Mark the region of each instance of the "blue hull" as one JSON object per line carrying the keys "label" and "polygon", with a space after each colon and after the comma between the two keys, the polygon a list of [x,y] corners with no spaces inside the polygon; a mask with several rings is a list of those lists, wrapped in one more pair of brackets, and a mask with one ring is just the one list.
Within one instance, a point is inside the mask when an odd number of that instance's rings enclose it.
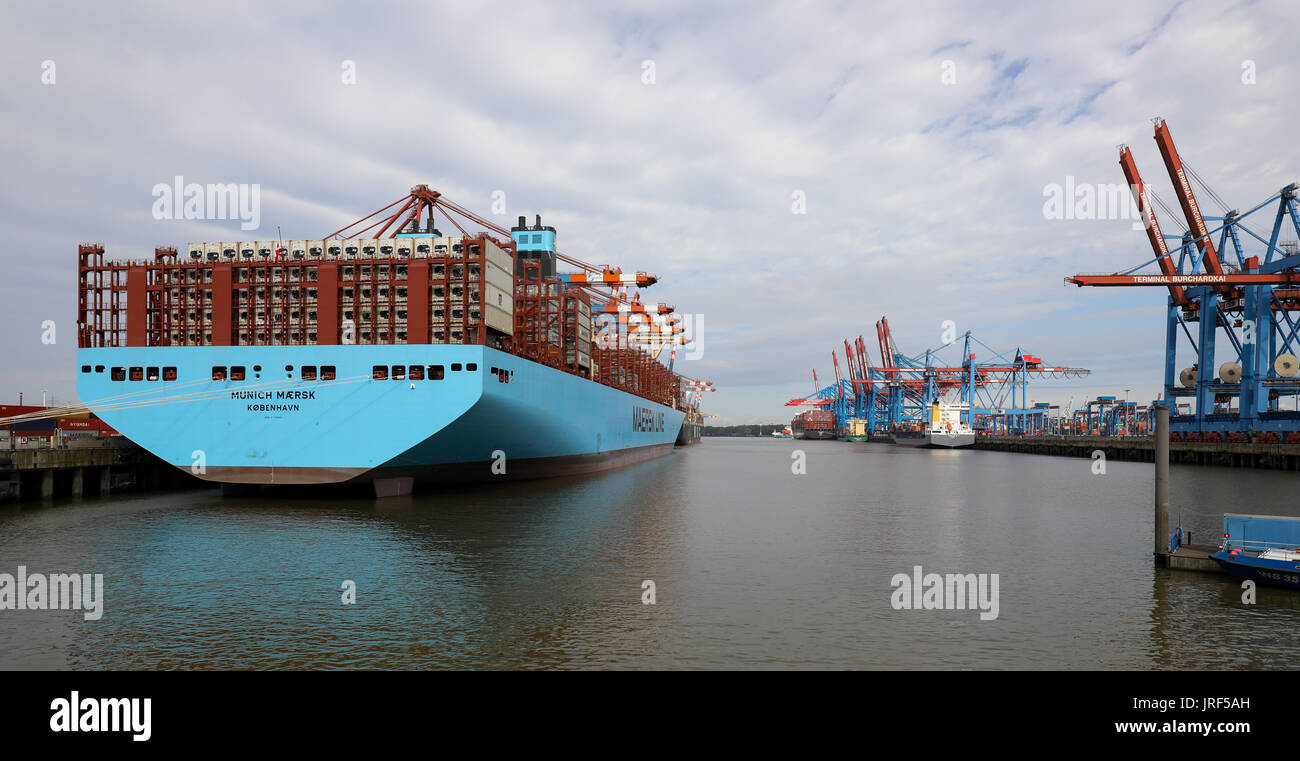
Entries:
{"label": "blue hull", "polygon": [[1234,555],[1221,551],[1210,555],[1226,572],[1238,578],[1246,579],[1269,585],[1300,589],[1300,564],[1288,561],[1264,559],[1243,554]]}
{"label": "blue hull", "polygon": [[[235,484],[311,484],[359,482],[390,478],[429,482],[541,477],[590,472],[670,453],[685,416],[683,412],[495,349],[476,345],[410,345],[320,346],[293,346],[92,348],[78,350],[78,395],[107,424],[165,461],[210,481]],[[213,367],[246,367],[246,380],[212,380]],[[334,380],[303,380],[302,367],[336,367]],[[396,366],[426,368],[425,379],[391,379]],[[144,368],[144,380],[113,380],[113,368]],[[371,376],[375,365],[387,368],[391,378],[378,381]],[[427,368],[444,367],[444,377],[434,380]],[[166,368],[175,368],[175,380],[164,380]]]}

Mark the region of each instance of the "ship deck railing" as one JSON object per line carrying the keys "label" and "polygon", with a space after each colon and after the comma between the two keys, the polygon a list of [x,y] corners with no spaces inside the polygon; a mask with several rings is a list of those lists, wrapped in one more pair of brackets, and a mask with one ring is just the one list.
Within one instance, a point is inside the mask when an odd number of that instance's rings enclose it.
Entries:
{"label": "ship deck railing", "polygon": [[1227,539],[1223,546],[1224,551],[1230,551],[1234,549],[1240,549],[1244,552],[1254,553],[1258,554],[1268,550],[1280,550],[1293,552],[1300,551],[1300,547],[1293,543],[1289,544],[1280,542],[1257,540],[1235,540]]}

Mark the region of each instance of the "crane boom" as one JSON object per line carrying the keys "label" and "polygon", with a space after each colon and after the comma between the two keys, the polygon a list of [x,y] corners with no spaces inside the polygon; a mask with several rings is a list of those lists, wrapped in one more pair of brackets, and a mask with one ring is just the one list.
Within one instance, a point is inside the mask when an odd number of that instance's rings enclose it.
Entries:
{"label": "crane boom", "polygon": [[[1141,218],[1161,272],[1167,275],[1176,274],[1176,266],[1170,258],[1168,248],[1150,203],[1149,193],[1142,180],[1131,151],[1127,146],[1122,146],[1119,162],[1138,207]],[[1188,302],[1184,289],[1180,285],[1169,284],[1169,291],[1175,305],[1186,306]]]}
{"label": "crane boom", "polygon": [[1213,285],[1217,288],[1224,287],[1250,285],[1276,285],[1300,283],[1300,272],[1292,271],[1286,271],[1275,273],[1226,273],[1220,274],[1126,275],[1115,274],[1077,275],[1065,278],[1067,284],[1073,283],[1079,286],[1141,286],[1164,285]]}
{"label": "crane boom", "polygon": [[[1178,154],[1166,122],[1161,119],[1156,119],[1154,138],[1160,150],[1190,230],[1201,253],[1205,273],[1216,275],[1224,275],[1223,270],[1218,258],[1218,253],[1208,235],[1208,231],[1191,186],[1190,180]],[[1216,285],[1215,290],[1222,292],[1231,289],[1226,285]]]}

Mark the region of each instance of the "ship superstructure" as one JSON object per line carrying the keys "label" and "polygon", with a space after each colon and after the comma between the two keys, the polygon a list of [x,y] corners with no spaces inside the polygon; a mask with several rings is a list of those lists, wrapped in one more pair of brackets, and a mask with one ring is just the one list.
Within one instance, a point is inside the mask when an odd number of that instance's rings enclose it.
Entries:
{"label": "ship superstructure", "polygon": [[937,448],[955,448],[972,446],[975,441],[975,433],[969,424],[970,404],[948,402],[935,398],[930,405],[928,417],[923,422],[897,424],[891,431],[892,438],[898,445]]}

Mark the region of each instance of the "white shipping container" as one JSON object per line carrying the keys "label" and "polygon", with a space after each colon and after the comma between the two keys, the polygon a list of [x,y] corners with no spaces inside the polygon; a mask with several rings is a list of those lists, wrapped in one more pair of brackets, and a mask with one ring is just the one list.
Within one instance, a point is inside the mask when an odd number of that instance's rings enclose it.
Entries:
{"label": "white shipping container", "polygon": [[485,290],[485,305],[492,306],[503,310],[513,315],[513,297],[510,291],[488,284]]}
{"label": "white shipping container", "polygon": [[493,329],[509,335],[513,335],[513,319],[511,313],[489,304],[484,309],[484,322],[486,326]]}
{"label": "white shipping container", "polygon": [[514,282],[513,276],[509,273],[493,266],[485,267],[486,281],[488,285],[509,293],[513,292]]}
{"label": "white shipping container", "polygon": [[443,237],[433,238],[433,255],[436,257],[460,257],[463,255],[459,250],[461,243],[461,238]]}
{"label": "white shipping container", "polygon": [[514,264],[510,254],[490,241],[486,241],[485,254],[486,261],[492,264],[508,273],[513,273],[514,269]]}

